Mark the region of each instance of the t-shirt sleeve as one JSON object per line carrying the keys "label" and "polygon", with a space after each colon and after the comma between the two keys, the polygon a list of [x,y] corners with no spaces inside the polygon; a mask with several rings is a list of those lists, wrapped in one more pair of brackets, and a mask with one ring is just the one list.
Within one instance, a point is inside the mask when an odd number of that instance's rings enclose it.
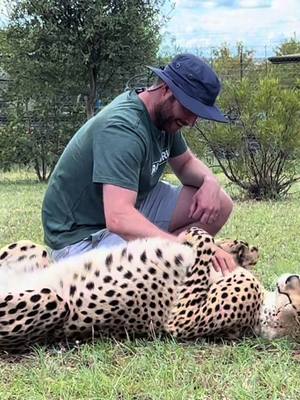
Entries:
{"label": "t-shirt sleeve", "polygon": [[177,132],[174,136],[174,140],[171,147],[170,152],[170,158],[178,156],[182,154],[187,151],[188,147],[187,148],[187,144],[181,132]]}
{"label": "t-shirt sleeve", "polygon": [[93,183],[99,183],[110,184],[122,187],[131,190],[138,191],[139,183],[139,177],[143,161],[145,157],[145,146],[142,140],[130,128],[120,125],[106,126],[101,132],[94,132],[93,143]]}

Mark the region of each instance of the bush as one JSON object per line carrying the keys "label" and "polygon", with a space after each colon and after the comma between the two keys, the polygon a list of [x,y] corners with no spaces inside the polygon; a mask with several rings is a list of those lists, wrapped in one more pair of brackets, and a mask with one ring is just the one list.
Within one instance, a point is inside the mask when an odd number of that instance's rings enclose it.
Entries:
{"label": "bush", "polygon": [[196,128],[200,137],[208,147],[216,159],[227,178],[245,191],[251,199],[276,199],[286,194],[293,183],[299,179],[295,170],[300,149],[300,92],[295,89],[283,89],[278,80],[271,77],[266,77],[255,83],[247,79],[237,82],[226,82],[221,99],[221,108],[228,111],[232,122],[228,124],[208,124],[203,127],[199,124]]}

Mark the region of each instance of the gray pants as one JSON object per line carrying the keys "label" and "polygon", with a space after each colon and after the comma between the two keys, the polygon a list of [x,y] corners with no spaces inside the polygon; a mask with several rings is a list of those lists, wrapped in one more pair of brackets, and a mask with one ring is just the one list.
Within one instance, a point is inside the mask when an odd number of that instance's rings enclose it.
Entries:
{"label": "gray pants", "polygon": [[[161,180],[147,196],[141,204],[139,210],[147,219],[162,230],[169,231],[169,227],[178,199],[182,186],[175,186]],[[102,229],[81,241],[58,250],[52,250],[52,257],[55,262],[56,261],[75,255],[83,253],[92,249],[99,248],[106,250],[127,242],[117,234],[109,232],[107,229]]]}

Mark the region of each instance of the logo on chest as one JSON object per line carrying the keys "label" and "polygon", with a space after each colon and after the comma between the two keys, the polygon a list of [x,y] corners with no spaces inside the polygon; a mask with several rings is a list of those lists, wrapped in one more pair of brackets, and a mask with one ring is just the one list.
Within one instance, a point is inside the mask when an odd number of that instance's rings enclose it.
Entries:
{"label": "logo on chest", "polygon": [[168,149],[161,151],[161,155],[159,159],[159,160],[156,161],[152,163],[152,169],[151,174],[152,176],[156,173],[158,169],[161,165],[166,163],[169,157],[169,151]]}

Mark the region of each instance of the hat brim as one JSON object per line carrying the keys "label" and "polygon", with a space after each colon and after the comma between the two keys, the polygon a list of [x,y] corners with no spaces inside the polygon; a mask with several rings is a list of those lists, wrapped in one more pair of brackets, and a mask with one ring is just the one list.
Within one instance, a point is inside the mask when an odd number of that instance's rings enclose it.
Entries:
{"label": "hat brim", "polygon": [[151,70],[165,82],[170,89],[177,100],[186,108],[193,113],[201,118],[218,122],[224,123],[228,123],[229,121],[223,114],[218,107],[214,106],[209,106],[192,97],[187,95],[184,91],[165,75],[163,70],[156,67],[146,66]]}

